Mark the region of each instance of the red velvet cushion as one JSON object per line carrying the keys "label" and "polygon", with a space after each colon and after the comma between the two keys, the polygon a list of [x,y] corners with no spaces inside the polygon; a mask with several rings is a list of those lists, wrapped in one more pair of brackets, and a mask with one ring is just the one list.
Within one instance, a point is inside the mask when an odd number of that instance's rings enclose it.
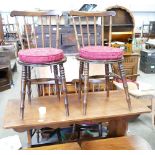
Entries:
{"label": "red velvet cushion", "polygon": [[31,48],[33,49],[29,49],[21,50],[18,52],[19,60],[23,62],[30,63],[37,63],[35,64],[42,63],[46,63],[58,61],[64,58],[64,55],[63,50],[54,48]]}
{"label": "red velvet cushion", "polygon": [[122,58],[123,54],[123,50],[119,48],[115,48],[106,46],[87,46],[85,47],[80,49],[79,53],[80,57],[87,59],[94,60],[116,60]]}

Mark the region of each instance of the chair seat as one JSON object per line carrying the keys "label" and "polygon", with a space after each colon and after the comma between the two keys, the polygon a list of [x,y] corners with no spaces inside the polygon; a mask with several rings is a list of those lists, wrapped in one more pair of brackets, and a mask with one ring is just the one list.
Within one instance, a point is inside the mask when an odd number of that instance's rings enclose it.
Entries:
{"label": "chair seat", "polygon": [[115,48],[107,46],[86,46],[82,48],[79,51],[80,58],[81,57],[86,59],[95,60],[115,60],[119,59],[123,57],[123,50],[119,48]]}
{"label": "chair seat", "polygon": [[55,48],[34,48],[30,49],[27,49],[21,50],[18,52],[19,60],[23,62],[30,63],[37,63],[35,64],[44,63],[55,62],[60,60],[64,58],[64,55],[63,50]]}

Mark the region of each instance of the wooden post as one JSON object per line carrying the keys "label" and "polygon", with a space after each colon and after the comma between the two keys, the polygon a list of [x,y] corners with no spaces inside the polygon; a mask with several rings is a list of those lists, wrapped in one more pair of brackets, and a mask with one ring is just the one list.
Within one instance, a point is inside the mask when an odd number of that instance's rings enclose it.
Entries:
{"label": "wooden post", "polygon": [[4,40],[4,35],[3,28],[2,17],[0,13],[0,46]]}

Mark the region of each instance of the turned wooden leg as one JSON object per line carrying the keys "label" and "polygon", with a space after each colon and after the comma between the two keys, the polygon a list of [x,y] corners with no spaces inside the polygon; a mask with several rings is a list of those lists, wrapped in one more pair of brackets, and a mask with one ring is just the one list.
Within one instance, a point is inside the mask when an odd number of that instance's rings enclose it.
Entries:
{"label": "turned wooden leg", "polygon": [[66,111],[66,116],[69,116],[69,107],[68,102],[67,89],[65,75],[63,64],[61,64],[59,65],[60,73],[61,80],[62,86],[62,90],[64,98],[65,107]]}
{"label": "turned wooden leg", "polygon": [[107,97],[109,97],[109,83],[110,85],[109,76],[109,64],[105,64],[105,72],[106,78],[105,76],[106,82],[106,87]]}
{"label": "turned wooden leg", "polygon": [[25,100],[26,88],[26,84],[27,76],[26,78],[27,74],[27,67],[26,66],[22,66],[22,70],[21,85],[21,95],[20,110],[21,117],[23,120],[24,116],[24,114]]}
{"label": "turned wooden leg", "polygon": [[28,98],[28,102],[30,105],[31,101],[31,92],[32,94],[31,85],[31,67],[29,66],[27,66],[27,84],[28,92],[27,90]]}
{"label": "turned wooden leg", "polygon": [[57,65],[54,65],[54,75],[55,79],[56,93],[59,100],[60,102],[60,93],[59,82],[58,69]]}
{"label": "turned wooden leg", "polygon": [[79,74],[79,79],[78,92],[78,97],[80,101],[81,98],[82,84],[82,80],[83,70],[84,63],[80,61]]}
{"label": "turned wooden leg", "polygon": [[85,62],[84,65],[84,93],[83,106],[83,114],[86,115],[87,104],[87,100],[88,88],[88,82],[89,76],[88,78],[89,74],[89,63]]}
{"label": "turned wooden leg", "polygon": [[126,97],[126,102],[127,100],[129,110],[131,110],[131,102],[128,90],[128,87],[125,73],[124,68],[122,62],[118,62],[119,72],[120,70],[120,75],[122,80],[125,93]]}

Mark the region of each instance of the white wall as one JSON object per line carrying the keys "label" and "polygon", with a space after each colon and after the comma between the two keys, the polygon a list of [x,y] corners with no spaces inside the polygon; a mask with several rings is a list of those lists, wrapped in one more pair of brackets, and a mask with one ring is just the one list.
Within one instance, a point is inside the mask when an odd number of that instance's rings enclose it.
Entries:
{"label": "white wall", "polygon": [[0,11],[10,11],[15,9],[20,10],[29,10],[37,8],[44,9],[58,9],[62,10],[79,9],[83,3],[94,3],[98,4],[98,9],[103,9],[110,6],[117,5],[121,5],[127,7],[129,10],[134,11],[155,11],[155,0],[149,0],[145,1],[139,0],[1,0]]}
{"label": "white wall", "polygon": [[[135,23],[136,27],[140,27],[143,23],[149,23],[149,21],[154,20],[155,20],[155,0],[148,0],[144,1],[140,0],[2,0],[4,1],[0,3],[0,11],[7,12],[9,12],[13,10],[33,10],[37,9],[46,10],[61,10],[65,11],[70,10],[77,10],[85,3],[89,3],[87,4],[93,3],[97,4],[97,8],[96,6],[95,10],[104,10],[108,7],[116,5],[124,6],[125,7],[133,13],[135,19]],[[146,11],[145,13],[139,12],[132,12],[135,11]]]}

